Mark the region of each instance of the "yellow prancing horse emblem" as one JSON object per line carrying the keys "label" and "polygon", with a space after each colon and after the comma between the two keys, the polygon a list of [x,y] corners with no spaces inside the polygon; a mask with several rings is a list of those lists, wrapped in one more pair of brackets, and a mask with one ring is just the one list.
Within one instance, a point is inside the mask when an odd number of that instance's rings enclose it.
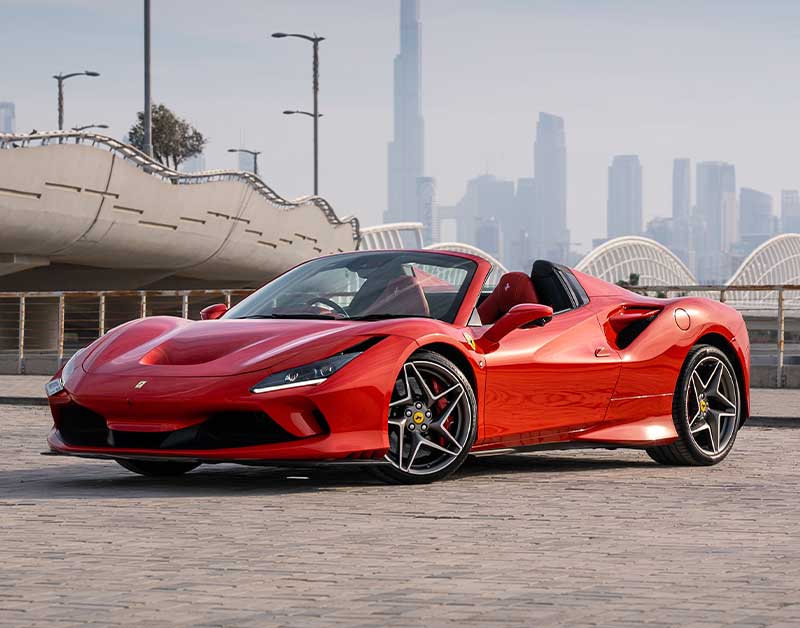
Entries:
{"label": "yellow prancing horse emblem", "polygon": [[414,423],[419,424],[423,423],[425,418],[424,414],[422,411],[419,411],[415,412],[412,418],[414,422]]}
{"label": "yellow prancing horse emblem", "polygon": [[474,338],[468,333],[463,331],[463,335],[468,344],[474,352],[476,349],[476,344]]}

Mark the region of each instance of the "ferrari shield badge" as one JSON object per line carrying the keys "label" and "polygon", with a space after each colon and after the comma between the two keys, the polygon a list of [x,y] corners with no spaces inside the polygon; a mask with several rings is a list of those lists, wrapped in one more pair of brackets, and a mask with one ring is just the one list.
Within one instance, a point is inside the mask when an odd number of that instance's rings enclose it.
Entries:
{"label": "ferrari shield badge", "polygon": [[463,335],[467,343],[471,348],[474,352],[476,349],[476,344],[474,338],[468,333],[463,331]]}

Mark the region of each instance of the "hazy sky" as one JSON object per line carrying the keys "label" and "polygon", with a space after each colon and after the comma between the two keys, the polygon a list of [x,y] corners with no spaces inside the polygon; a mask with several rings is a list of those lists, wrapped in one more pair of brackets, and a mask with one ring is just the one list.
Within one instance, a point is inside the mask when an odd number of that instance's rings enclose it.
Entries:
{"label": "hazy sky", "polygon": [[[578,249],[588,249],[592,238],[604,236],[608,165],[613,154],[638,153],[644,168],[645,219],[671,212],[671,159],[724,160],[736,164],[737,183],[773,194],[777,211],[780,188],[800,187],[800,72],[800,0],[678,0],[421,0],[423,47],[423,110],[426,126],[426,172],[436,179],[440,204],[457,203],[468,178],[487,172],[509,180],[532,175],[533,141],[538,110],[565,117],[568,149],[568,222]],[[294,197],[311,192],[311,119],[280,115],[284,108],[310,108],[310,46],[303,41],[269,39],[272,31],[316,32],[327,37],[321,49],[321,191],[341,215],[356,213],[365,225],[378,223],[386,204],[386,146],[392,131],[392,61],[399,44],[399,0],[153,0],[153,96],[193,122],[208,136],[207,167],[234,167],[237,161],[225,149],[241,145],[264,151],[259,165],[266,180],[283,196]],[[56,86],[51,74],[93,68],[104,75],[97,79],[76,78],[66,82],[66,126],[105,121],[114,137],[124,135],[142,104],[142,2],[138,0],[0,0],[0,99],[16,102],[18,130],[56,128]]]}

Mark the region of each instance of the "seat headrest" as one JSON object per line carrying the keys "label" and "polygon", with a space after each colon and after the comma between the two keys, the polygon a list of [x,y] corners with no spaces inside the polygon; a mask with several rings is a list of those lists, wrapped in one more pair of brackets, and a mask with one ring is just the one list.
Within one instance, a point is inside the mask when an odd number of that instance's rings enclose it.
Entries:
{"label": "seat headrest", "polygon": [[535,289],[530,278],[524,272],[510,272],[503,275],[491,294],[484,300],[478,308],[478,312],[483,324],[493,323],[510,310],[513,306],[524,303],[539,303]]}
{"label": "seat headrest", "polygon": [[554,274],[554,267],[552,262],[545,260],[535,260],[532,266],[531,275],[530,273],[531,278],[544,277],[549,276]]}

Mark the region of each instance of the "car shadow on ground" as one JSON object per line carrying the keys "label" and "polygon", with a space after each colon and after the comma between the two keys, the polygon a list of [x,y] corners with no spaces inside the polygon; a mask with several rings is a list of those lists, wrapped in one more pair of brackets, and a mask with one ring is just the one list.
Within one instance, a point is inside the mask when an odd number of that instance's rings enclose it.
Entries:
{"label": "car shadow on ground", "polygon": [[[372,490],[391,488],[362,467],[346,468],[339,467],[291,468],[241,466],[232,464],[204,465],[182,477],[158,478],[138,476],[119,467],[112,461],[95,461],[73,460],[61,467],[53,463],[34,468],[0,470],[0,500],[43,499],[137,499],[167,497],[187,497],[268,495],[321,492],[350,488]],[[646,458],[592,457],[591,453],[579,456],[538,455],[505,455],[468,459],[460,470],[449,478],[448,482],[492,477],[541,473],[561,474],[594,472],[641,467],[644,473],[649,467],[662,469]],[[416,487],[401,487],[408,490]]]}

